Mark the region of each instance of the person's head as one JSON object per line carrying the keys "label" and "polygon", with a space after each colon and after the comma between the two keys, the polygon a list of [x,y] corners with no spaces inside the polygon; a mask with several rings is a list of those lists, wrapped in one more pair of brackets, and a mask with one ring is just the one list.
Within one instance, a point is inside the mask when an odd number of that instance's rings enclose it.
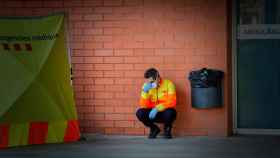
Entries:
{"label": "person's head", "polygon": [[151,83],[155,82],[158,86],[159,85],[160,77],[158,70],[157,70],[154,68],[150,68],[146,70],[144,74],[144,78],[145,78],[147,82]]}

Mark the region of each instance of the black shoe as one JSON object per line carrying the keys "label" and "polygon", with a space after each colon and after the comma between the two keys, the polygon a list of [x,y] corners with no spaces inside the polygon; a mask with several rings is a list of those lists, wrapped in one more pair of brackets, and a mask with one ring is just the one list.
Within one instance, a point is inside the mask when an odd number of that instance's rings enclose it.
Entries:
{"label": "black shoe", "polygon": [[149,139],[153,139],[157,137],[156,136],[160,133],[160,129],[155,125],[156,126],[150,127],[150,133],[148,137]]}
{"label": "black shoe", "polygon": [[171,131],[172,127],[170,126],[165,126],[164,129],[164,138],[169,139],[173,138],[172,137]]}

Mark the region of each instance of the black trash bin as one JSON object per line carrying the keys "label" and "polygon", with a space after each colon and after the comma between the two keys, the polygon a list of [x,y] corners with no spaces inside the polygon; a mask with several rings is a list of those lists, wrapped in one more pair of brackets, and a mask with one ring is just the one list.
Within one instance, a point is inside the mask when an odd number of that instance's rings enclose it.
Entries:
{"label": "black trash bin", "polygon": [[207,108],[218,107],[222,106],[223,102],[222,91],[222,81],[224,74],[222,71],[218,70],[203,68],[202,69],[195,71],[191,71],[188,78],[190,80],[191,86],[191,97],[192,107],[197,108]]}

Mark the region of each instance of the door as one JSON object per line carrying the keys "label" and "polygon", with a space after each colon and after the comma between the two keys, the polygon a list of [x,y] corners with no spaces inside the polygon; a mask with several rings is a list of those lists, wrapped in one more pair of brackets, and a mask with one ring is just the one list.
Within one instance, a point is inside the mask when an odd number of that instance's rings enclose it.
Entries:
{"label": "door", "polygon": [[276,0],[238,0],[236,6],[237,22],[235,28],[237,28],[236,51],[236,96],[237,101],[236,102],[236,129],[240,131],[274,130],[280,129],[280,24],[280,18],[279,14],[280,10],[280,1]]}

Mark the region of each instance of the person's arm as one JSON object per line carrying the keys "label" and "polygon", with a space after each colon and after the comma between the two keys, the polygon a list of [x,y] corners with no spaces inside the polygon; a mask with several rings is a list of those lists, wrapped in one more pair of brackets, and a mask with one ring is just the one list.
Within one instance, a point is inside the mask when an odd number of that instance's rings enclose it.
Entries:
{"label": "person's arm", "polygon": [[145,88],[145,84],[144,84],[141,90],[141,94],[139,103],[141,108],[150,108],[151,104],[150,98],[148,92],[149,91],[144,90]]}
{"label": "person's arm", "polygon": [[163,111],[168,108],[174,108],[176,105],[176,89],[174,84],[170,81],[168,84],[168,89],[166,97],[165,95],[161,103],[157,105],[156,106],[157,110],[159,111]]}

